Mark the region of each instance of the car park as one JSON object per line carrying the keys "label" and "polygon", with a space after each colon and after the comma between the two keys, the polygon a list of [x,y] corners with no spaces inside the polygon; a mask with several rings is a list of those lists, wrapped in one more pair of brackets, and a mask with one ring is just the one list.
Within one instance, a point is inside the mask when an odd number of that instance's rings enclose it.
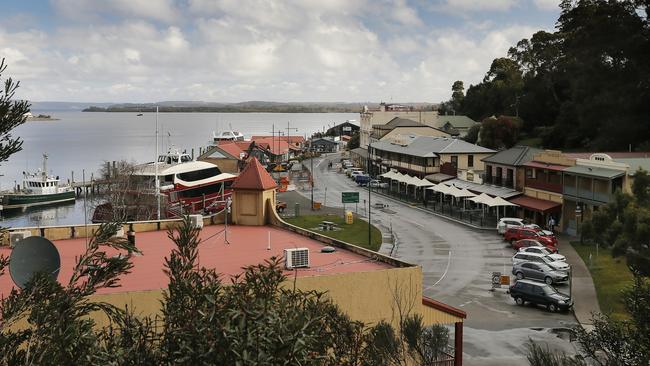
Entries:
{"label": "car park", "polygon": [[371,188],[388,188],[389,184],[385,182],[381,182],[378,180],[371,180],[370,183],[369,182]]}
{"label": "car park", "polygon": [[543,232],[546,235],[554,235],[554,233],[552,231],[546,230],[540,227],[539,225],[535,224],[525,224],[524,227],[533,229],[539,232]]}
{"label": "car park", "polygon": [[546,264],[555,270],[567,272],[569,271],[570,267],[567,263],[563,261],[555,260],[547,255],[540,254],[534,253],[518,252],[512,257],[512,261],[513,265],[529,261],[542,264]]}
{"label": "car park", "polygon": [[498,233],[500,234],[504,234],[509,228],[519,227],[524,226],[524,220],[520,218],[501,218],[497,224],[496,228]]}
{"label": "car park", "polygon": [[559,252],[558,248],[552,245],[546,245],[537,240],[533,239],[521,239],[511,243],[512,248],[518,251],[522,248],[531,247],[544,247],[546,248],[553,253],[557,253]]}
{"label": "car park", "polygon": [[519,252],[530,253],[534,253],[546,255],[556,261],[561,261],[566,262],[566,257],[558,253],[554,253],[550,250],[547,248],[543,246],[528,246],[530,247],[526,247],[519,249]]}
{"label": "car park", "polygon": [[533,304],[546,306],[549,311],[554,312],[561,310],[569,310],[573,305],[573,300],[567,295],[556,290],[555,288],[548,284],[538,283],[527,280],[517,280],[509,289],[510,295],[518,305],[524,306],[528,302]]}
{"label": "car park", "polygon": [[522,262],[513,265],[512,274],[515,275],[518,280],[526,278],[528,279],[540,281],[550,284],[568,281],[568,273],[563,271],[556,270],[545,264],[536,262]]}
{"label": "car park", "polygon": [[505,232],[504,239],[512,244],[518,240],[525,239],[533,239],[538,241],[548,246],[557,246],[557,238],[553,235],[545,235],[543,232],[534,230],[534,229],[522,227],[515,228],[510,228]]}

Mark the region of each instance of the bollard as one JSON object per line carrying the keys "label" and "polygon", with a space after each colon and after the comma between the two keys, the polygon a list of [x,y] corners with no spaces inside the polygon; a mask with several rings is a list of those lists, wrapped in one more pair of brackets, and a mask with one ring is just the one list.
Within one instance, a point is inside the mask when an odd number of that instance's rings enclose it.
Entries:
{"label": "bollard", "polygon": [[295,217],[299,217],[300,205],[297,201],[294,206],[294,209]]}

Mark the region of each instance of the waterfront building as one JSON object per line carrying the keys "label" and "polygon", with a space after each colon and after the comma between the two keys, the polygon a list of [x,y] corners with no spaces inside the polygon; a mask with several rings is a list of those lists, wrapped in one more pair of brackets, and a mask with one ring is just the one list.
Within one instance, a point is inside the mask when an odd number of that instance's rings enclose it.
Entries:
{"label": "waterfront building", "polygon": [[378,109],[372,110],[365,107],[360,114],[360,147],[367,149],[370,142],[370,135],[372,134],[374,125],[382,125],[387,123],[396,117],[412,120],[436,128],[437,124],[438,112],[433,110],[423,110],[396,104],[391,104],[381,103]]}
{"label": "waterfront building", "polygon": [[373,142],[391,140],[400,135],[411,135],[437,137],[453,137],[450,133],[441,130],[419,122],[399,117],[396,117],[385,124],[373,125],[373,131],[370,137],[370,141]]}
{"label": "waterfront building", "polygon": [[482,175],[485,167],[482,159],[491,155],[496,151],[457,139],[442,137],[399,135],[390,141],[381,141],[371,144],[370,159],[373,165],[372,174],[376,175],[384,173],[391,169],[421,178],[437,173],[443,173],[464,180],[477,183],[482,183]]}

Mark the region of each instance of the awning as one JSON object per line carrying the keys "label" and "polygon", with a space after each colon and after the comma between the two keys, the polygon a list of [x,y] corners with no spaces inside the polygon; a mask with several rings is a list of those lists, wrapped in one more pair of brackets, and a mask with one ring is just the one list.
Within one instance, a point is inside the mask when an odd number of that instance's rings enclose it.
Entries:
{"label": "awning", "polygon": [[488,202],[492,201],[492,197],[484,193],[481,193],[481,194],[475,197],[469,198],[469,202],[470,201],[477,203],[486,204],[486,202]]}
{"label": "awning", "polygon": [[463,190],[460,189],[454,186],[450,186],[447,194],[451,195],[456,198],[462,198],[463,196]]}
{"label": "awning", "polygon": [[455,197],[463,198],[474,197],[477,195],[464,188],[459,192],[459,195]]}
{"label": "awning", "polygon": [[561,208],[561,203],[531,197],[522,195],[514,198],[510,199],[510,202],[530,210],[535,211],[542,213],[546,213],[552,211],[557,211]]}
{"label": "awning", "polygon": [[500,206],[517,206],[517,204],[507,201],[502,198],[497,196],[498,197],[491,198],[493,199],[489,202],[486,202],[487,205],[491,207]]}
{"label": "awning", "polygon": [[444,184],[439,184],[432,187],[426,188],[428,189],[445,194],[449,194],[450,190],[450,187]]}
{"label": "awning", "polygon": [[419,187],[428,187],[436,185],[425,179],[419,179],[419,183],[416,185]]}
{"label": "awning", "polygon": [[439,183],[455,178],[455,176],[448,175],[443,173],[433,173],[435,174],[430,174],[425,176],[425,179],[435,183]]}
{"label": "awning", "polygon": [[395,173],[395,172],[391,170],[383,174],[382,174],[378,176],[384,178],[389,179],[394,179]]}

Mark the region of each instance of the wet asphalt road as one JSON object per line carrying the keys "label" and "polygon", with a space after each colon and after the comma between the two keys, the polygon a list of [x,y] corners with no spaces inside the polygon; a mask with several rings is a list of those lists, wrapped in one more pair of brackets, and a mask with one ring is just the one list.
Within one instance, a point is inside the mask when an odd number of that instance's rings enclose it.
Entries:
{"label": "wet asphalt road", "polygon": [[[526,342],[530,339],[548,344],[551,348],[575,353],[574,345],[566,340],[569,334],[562,330],[577,324],[572,313],[551,313],[542,308],[517,306],[504,289],[491,290],[491,273],[497,271],[510,275],[512,251],[496,232],[474,229],[431,214],[397,201],[377,195],[372,193],[371,221],[385,232],[392,231],[397,241],[390,255],[422,267],[424,295],[464,310],[468,315],[464,329],[464,365],[525,365]],[[340,154],[335,154],[314,160],[315,180],[314,199],[328,206],[341,207],[341,191],[360,191],[359,215],[367,215],[367,189],[360,188],[342,173],[328,169],[328,161],[339,162]],[[387,204],[385,209],[375,209],[376,202]],[[310,198],[309,190],[298,190],[302,194]],[[390,253],[391,247],[382,246],[382,252]],[[568,286],[559,286],[560,291],[568,292]],[[354,210],[354,206],[347,207]]]}

